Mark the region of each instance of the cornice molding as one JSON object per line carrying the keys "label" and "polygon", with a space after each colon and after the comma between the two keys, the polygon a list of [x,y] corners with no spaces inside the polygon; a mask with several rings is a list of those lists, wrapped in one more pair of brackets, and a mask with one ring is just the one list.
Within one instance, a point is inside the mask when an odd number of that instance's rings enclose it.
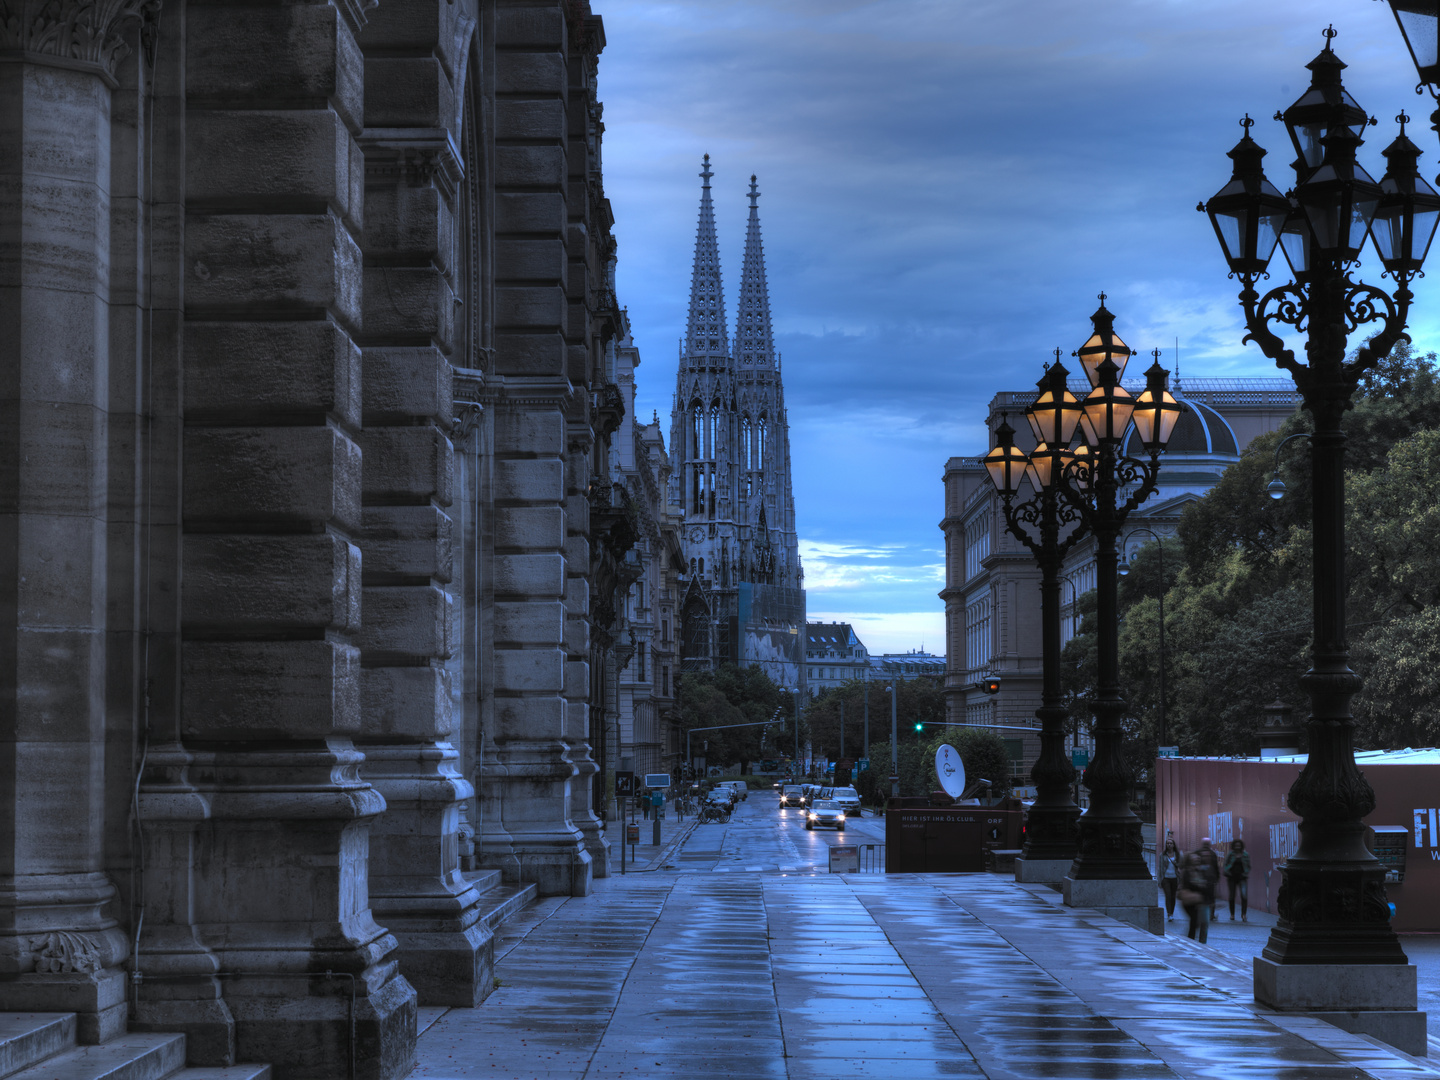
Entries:
{"label": "cornice molding", "polygon": [[161,7],[161,0],[0,0],[0,62],[26,62],[92,72],[100,75],[112,89],[116,87],[115,69],[131,49],[123,37],[132,24],[153,19]]}

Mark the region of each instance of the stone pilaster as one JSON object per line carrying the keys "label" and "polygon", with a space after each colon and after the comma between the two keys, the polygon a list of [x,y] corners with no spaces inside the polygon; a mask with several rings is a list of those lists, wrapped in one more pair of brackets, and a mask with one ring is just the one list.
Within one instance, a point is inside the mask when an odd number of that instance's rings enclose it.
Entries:
{"label": "stone pilaster", "polygon": [[[496,4],[495,205],[496,264],[494,338],[494,611],[493,615],[494,731],[487,734],[486,784],[494,777],[499,791],[485,792],[485,838],[481,861],[537,883],[542,893],[584,895],[590,891],[593,863],[571,815],[578,798],[577,773],[566,738],[567,414],[576,391],[570,377],[565,336],[567,193],[567,33],[562,5],[534,0],[509,0]],[[504,838],[492,837],[490,829],[503,825]]]}
{"label": "stone pilaster", "polygon": [[110,371],[112,100],[117,64],[137,38],[140,21],[160,4],[121,0],[92,4],[15,0],[0,24],[0,243],[0,450],[0,781],[9,808],[0,829],[0,1010],[77,1011],[80,1040],[95,1043],[125,1030],[124,962],[128,940],[114,918],[115,887],[104,871],[105,809],[107,555]]}
{"label": "stone pilaster", "polygon": [[[356,41],[358,5],[224,3],[186,8],[186,216],[183,254],[185,423],[184,466],[183,692],[178,746],[158,747],[143,778],[143,794],[168,825],[154,829],[156,891],[174,894],[155,914],[179,939],[187,922],[216,958],[238,1060],[273,1062],[277,1076],[399,1078],[414,1064],[415,992],[397,970],[395,939],[372,916],[367,881],[371,827],[385,800],[360,774],[361,556],[360,356],[355,341],[362,314],[363,167],[356,139],[363,119],[363,61]],[[145,973],[142,985],[158,1005],[154,1022],[213,1023],[213,1007],[183,1002],[183,969]],[[188,839],[180,825],[199,818]]]}

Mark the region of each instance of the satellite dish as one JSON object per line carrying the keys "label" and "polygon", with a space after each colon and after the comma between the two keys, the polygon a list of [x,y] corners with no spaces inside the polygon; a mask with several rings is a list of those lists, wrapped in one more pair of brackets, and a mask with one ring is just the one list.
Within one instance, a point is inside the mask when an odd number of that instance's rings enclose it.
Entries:
{"label": "satellite dish", "polygon": [[945,792],[953,798],[960,798],[965,786],[965,770],[959,752],[952,746],[947,743],[940,746],[936,751],[935,764],[935,772]]}

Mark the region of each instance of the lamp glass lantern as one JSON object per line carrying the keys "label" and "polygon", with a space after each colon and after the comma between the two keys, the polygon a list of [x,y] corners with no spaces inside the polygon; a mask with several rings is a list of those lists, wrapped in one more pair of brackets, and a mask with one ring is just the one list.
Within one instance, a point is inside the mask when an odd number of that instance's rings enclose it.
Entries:
{"label": "lamp glass lantern", "polygon": [[1440,82],[1440,0],[1388,0],[1416,68],[1420,81],[1433,86]]}
{"label": "lamp glass lantern", "polygon": [[1421,152],[1403,132],[1404,117],[1401,113],[1402,132],[1384,152],[1389,166],[1380,183],[1382,196],[1371,226],[1371,235],[1385,268],[1392,273],[1411,275],[1419,272],[1440,221],[1440,196],[1419,174],[1416,165]]}
{"label": "lamp glass lantern", "polygon": [[1286,127],[1297,155],[1296,168],[1301,174],[1318,168],[1324,159],[1326,138],[1342,130],[1348,131],[1357,138],[1369,122],[1367,114],[1343,86],[1341,73],[1346,66],[1330,49],[1330,40],[1335,31],[1329,30],[1324,50],[1306,66],[1312,73],[1312,83],[1305,93],[1280,115]]}
{"label": "lamp glass lantern", "polygon": [[1334,258],[1343,264],[1353,262],[1359,255],[1382,197],[1381,188],[1355,160],[1355,151],[1361,141],[1345,130],[1326,136],[1326,156],[1319,167],[1295,189],[1294,196],[1305,217],[1314,247],[1314,253]]}
{"label": "lamp glass lantern", "polygon": [[1083,494],[1087,493],[1092,489],[1093,471],[1098,459],[1091,445],[1082,441],[1074,449],[1070,460],[1066,466],[1066,473],[1076,489]]}
{"label": "lamp glass lantern", "polygon": [[1009,424],[1006,416],[1002,413],[1002,422],[997,431],[997,445],[982,459],[993,485],[1003,497],[1011,497],[1018,491],[1021,479],[1029,463],[1027,456],[1013,442],[1014,430]]}
{"label": "lamp glass lantern", "polygon": [[1155,454],[1164,449],[1184,408],[1168,390],[1168,372],[1159,365],[1158,357],[1147,371],[1147,387],[1135,401],[1132,420],[1143,443],[1148,451]]}
{"label": "lamp glass lantern", "polygon": [[1107,361],[1115,366],[1114,381],[1119,382],[1132,351],[1113,330],[1113,315],[1104,306],[1102,293],[1102,305],[1092,317],[1094,332],[1075,354],[1079,360],[1092,387],[1098,387],[1102,379],[1102,367]]}
{"label": "lamp glass lantern", "polygon": [[1087,442],[1095,446],[1104,441],[1117,441],[1122,438],[1130,422],[1135,406],[1135,398],[1119,384],[1119,368],[1110,360],[1101,365],[1101,380],[1084,399],[1084,414],[1082,424]]}
{"label": "lamp glass lantern", "polygon": [[1058,362],[1048,368],[1037,384],[1039,394],[1036,400],[1025,412],[1037,442],[1062,447],[1068,446],[1084,411],[1081,402],[1067,388],[1068,371]]}
{"label": "lamp glass lantern", "polygon": [[1052,484],[1064,477],[1066,468],[1075,457],[1074,453],[1062,447],[1054,448],[1049,444],[1041,442],[1029,456],[1025,475],[1035,490],[1040,491],[1050,488]]}
{"label": "lamp glass lantern", "polygon": [[1228,154],[1234,163],[1232,179],[1201,208],[1208,214],[1232,272],[1241,275],[1258,275],[1265,272],[1291,210],[1289,202],[1265,176],[1261,162],[1267,152],[1249,137],[1249,116],[1241,123],[1248,128],[1243,138]]}

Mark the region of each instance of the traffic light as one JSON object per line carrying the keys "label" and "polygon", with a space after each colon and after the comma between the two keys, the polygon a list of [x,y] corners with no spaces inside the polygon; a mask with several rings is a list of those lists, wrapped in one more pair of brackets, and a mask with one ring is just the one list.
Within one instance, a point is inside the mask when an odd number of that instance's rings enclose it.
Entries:
{"label": "traffic light", "polygon": [[914,726],[914,730],[918,733],[923,732],[923,722],[915,722]]}
{"label": "traffic light", "polygon": [[1000,689],[1001,681],[998,676],[987,676],[980,681],[980,687],[983,692],[990,695],[998,694]]}

